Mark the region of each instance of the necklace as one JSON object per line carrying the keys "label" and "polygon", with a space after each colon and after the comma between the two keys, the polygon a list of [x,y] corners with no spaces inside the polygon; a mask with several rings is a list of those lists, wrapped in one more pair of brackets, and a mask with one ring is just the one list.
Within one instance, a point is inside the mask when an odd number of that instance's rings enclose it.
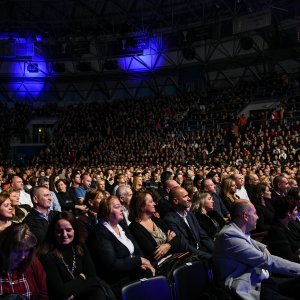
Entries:
{"label": "necklace", "polygon": [[68,265],[65,261],[62,255],[61,258],[62,262],[71,276],[73,280],[75,278],[74,273],[75,268],[76,270],[76,257],[74,247],[72,247],[73,257],[72,266],[71,271]]}

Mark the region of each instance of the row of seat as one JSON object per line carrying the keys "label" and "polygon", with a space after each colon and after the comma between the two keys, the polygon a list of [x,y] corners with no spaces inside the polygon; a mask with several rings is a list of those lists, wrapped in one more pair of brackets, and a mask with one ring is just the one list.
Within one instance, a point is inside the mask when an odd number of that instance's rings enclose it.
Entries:
{"label": "row of seat", "polygon": [[199,300],[207,299],[204,294],[213,283],[212,269],[207,267],[207,264],[200,261],[195,262],[187,263],[174,270],[172,278],[172,284],[170,284],[166,277],[162,276],[141,279],[124,287],[122,291],[122,300]]}

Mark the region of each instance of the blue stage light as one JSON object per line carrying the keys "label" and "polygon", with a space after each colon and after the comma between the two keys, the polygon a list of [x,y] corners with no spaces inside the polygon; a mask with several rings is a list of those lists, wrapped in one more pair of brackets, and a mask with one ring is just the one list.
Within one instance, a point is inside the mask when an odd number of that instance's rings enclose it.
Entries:
{"label": "blue stage light", "polygon": [[30,73],[37,73],[39,71],[38,66],[38,64],[36,63],[29,63],[27,66],[27,71]]}
{"label": "blue stage light", "polygon": [[161,54],[163,49],[162,43],[162,39],[157,37],[153,37],[155,38],[150,38],[146,43],[144,39],[140,40],[139,46],[143,48],[143,55],[133,55],[125,57],[119,58],[118,61],[119,67],[125,71],[132,72],[140,72],[151,71],[159,68],[163,65],[164,59]]}

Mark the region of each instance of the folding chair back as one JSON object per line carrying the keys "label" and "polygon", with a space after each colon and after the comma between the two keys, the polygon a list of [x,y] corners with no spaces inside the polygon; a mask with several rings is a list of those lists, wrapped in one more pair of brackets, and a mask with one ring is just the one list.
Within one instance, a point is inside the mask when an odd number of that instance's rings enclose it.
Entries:
{"label": "folding chair back", "polygon": [[197,300],[201,299],[201,295],[209,286],[212,280],[212,271],[208,264],[204,262],[200,261],[195,261],[197,262],[187,263],[184,265],[177,268],[173,273],[173,278],[174,286],[173,284],[175,300]]}
{"label": "folding chair back", "polygon": [[130,284],[126,286],[122,290],[122,300],[172,300],[172,291],[170,286],[165,276],[157,276],[155,277],[142,279],[136,282]]}

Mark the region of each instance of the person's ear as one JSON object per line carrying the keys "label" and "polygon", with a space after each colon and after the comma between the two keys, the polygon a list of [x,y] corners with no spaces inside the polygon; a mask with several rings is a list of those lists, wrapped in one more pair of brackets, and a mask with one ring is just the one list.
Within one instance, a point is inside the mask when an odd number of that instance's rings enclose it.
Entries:
{"label": "person's ear", "polygon": [[177,198],[173,198],[173,202],[176,206],[178,204],[179,200]]}
{"label": "person's ear", "polygon": [[34,203],[38,203],[36,194],[35,196],[32,197],[32,202]]}

